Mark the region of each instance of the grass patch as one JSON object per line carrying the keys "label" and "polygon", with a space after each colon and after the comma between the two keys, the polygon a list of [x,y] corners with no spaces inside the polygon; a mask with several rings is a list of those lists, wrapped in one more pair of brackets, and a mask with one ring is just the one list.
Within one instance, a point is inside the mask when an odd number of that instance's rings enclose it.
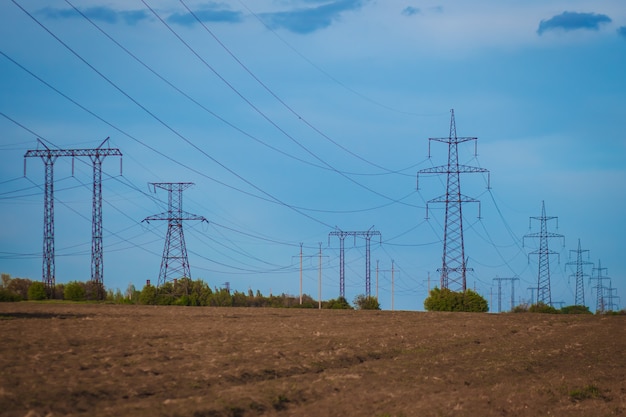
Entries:
{"label": "grass patch", "polygon": [[588,385],[580,389],[575,389],[570,391],[569,394],[570,399],[574,402],[579,402],[587,399],[600,398],[605,399],[605,398],[599,388],[594,385]]}

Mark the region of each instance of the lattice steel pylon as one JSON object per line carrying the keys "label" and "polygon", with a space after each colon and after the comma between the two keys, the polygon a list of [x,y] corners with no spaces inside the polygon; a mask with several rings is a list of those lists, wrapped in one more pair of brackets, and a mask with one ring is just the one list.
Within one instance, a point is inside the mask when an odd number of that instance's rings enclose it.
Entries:
{"label": "lattice steel pylon", "polygon": [[180,182],[178,183],[151,183],[156,193],[156,188],[160,188],[168,191],[168,211],[163,213],[147,217],[143,221],[149,222],[155,220],[164,221],[168,221],[168,227],[162,259],[157,286],[162,287],[167,281],[183,278],[191,278],[191,276],[183,230],[183,221],[187,221],[194,220],[208,222],[204,217],[184,212],[182,208],[182,194],[184,190],[192,186],[194,183],[186,182]]}
{"label": "lattice steel pylon", "polygon": [[431,140],[448,144],[448,164],[420,170],[417,175],[419,190],[419,174],[447,174],[446,194],[427,202],[426,213],[428,219],[428,204],[433,203],[445,203],[445,217],[443,247],[442,266],[438,271],[441,275],[440,282],[441,288],[447,288],[453,291],[466,291],[466,272],[472,270],[467,268],[466,264],[463,231],[462,203],[475,202],[480,203],[480,201],[461,194],[460,174],[467,173],[490,173],[487,169],[459,164],[458,151],[458,144],[470,141],[477,141],[477,137],[457,137],[454,110],[451,110],[450,132],[448,138],[429,138],[429,159],[430,157],[430,146]]}
{"label": "lattice steel pylon", "polygon": [[547,231],[547,221],[557,219],[557,230],[558,228],[558,217],[552,216],[550,217],[546,216],[545,206],[545,202],[542,200],[542,215],[537,217],[530,217],[529,222],[529,227],[533,219],[540,221],[540,232],[536,233],[526,234],[523,238],[523,244],[526,238],[539,238],[539,249],[528,254],[528,258],[531,255],[538,255],[539,266],[538,269],[537,299],[537,303],[542,303],[552,306],[550,278],[550,264],[549,262],[550,256],[555,254],[560,256],[558,253],[549,249],[548,242],[549,238],[560,238],[564,240],[564,235],[553,233]]}
{"label": "lattice steel pylon", "polygon": [[[609,280],[610,282],[610,277],[603,275],[603,271],[607,271],[607,268],[601,268],[601,262],[599,259],[598,264],[598,268],[594,267],[592,270],[592,275],[589,280],[596,280],[597,282],[595,287],[596,291],[596,312],[602,313],[606,310],[607,306],[606,300],[604,294],[604,290],[607,289],[602,283],[603,280]],[[594,271],[597,275],[593,276]]]}
{"label": "lattice steel pylon", "polygon": [[373,236],[377,236],[381,237],[381,232],[373,230],[373,225],[368,231],[344,231],[337,228],[336,230],[329,233],[329,244],[331,236],[337,236],[340,240],[340,297],[345,298],[345,267],[344,244],[345,238],[348,236],[352,236],[356,239],[357,236],[361,236],[365,238],[366,242],[366,268],[365,272],[366,288],[366,296],[371,297],[371,259],[370,255],[371,239]]}
{"label": "lattice steel pylon", "polygon": [[93,164],[92,230],[91,277],[91,281],[96,283],[97,295],[100,299],[104,297],[103,276],[102,213],[102,191],[101,170],[103,159],[107,156],[123,156],[118,148],[103,148],[103,146],[110,138],[106,138],[96,149],[49,149],[39,138],[38,141],[45,149],[28,150],[23,157],[39,157],[44,161],[45,169],[44,208],[44,231],[43,270],[42,279],[50,298],[54,295],[55,280],[54,227],[54,194],[53,165],[58,157],[90,157]]}
{"label": "lattice steel pylon", "polygon": [[588,261],[584,261],[582,256],[586,251],[589,257],[589,250],[582,250],[581,247],[580,239],[578,239],[578,250],[570,250],[570,256],[574,251],[576,254],[576,261],[566,263],[566,265],[575,265],[576,269],[575,274],[571,275],[571,276],[575,277],[575,305],[583,306],[585,305],[584,286],[584,278],[590,276],[584,273],[584,265],[593,265],[593,263]]}

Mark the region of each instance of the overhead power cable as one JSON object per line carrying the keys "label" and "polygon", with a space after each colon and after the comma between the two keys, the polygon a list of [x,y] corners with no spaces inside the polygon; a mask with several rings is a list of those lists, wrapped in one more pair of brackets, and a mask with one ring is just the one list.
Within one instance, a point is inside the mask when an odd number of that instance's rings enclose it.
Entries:
{"label": "overhead power cable", "polygon": [[[282,128],[238,90],[218,72],[203,58],[151,7],[147,4],[145,0],[141,0],[142,2],[165,27],[184,45],[189,49],[191,53],[195,56],[212,72],[234,92],[238,96],[256,112],[269,123],[299,147],[323,164],[329,167],[336,173],[340,175],[356,185],[370,192],[390,201],[401,204],[413,206],[409,204],[385,195],[365,185],[360,183],[337,169],[310,150]],[[176,132],[176,134],[186,141],[188,140]],[[196,146],[190,143],[194,148]]]}
{"label": "overhead power cable", "polygon": [[82,62],[95,72],[108,83],[163,126],[168,130],[198,151],[212,161],[234,176],[271,199],[278,204],[290,209],[307,218],[332,229],[332,226],[284,202],[245,178],[216,159],[204,151],[175,129],[173,128],[126,92],[87,61],[80,55],[58,37],[37,19],[14,0],[11,1],[48,33],[53,37]]}
{"label": "overhead power cable", "polygon": [[391,170],[364,158],[339,143],[331,138],[315,126],[282,99],[260,79],[217,37],[205,24],[186,4],[183,0],[179,0],[180,2],[195,19],[232,58],[260,85],[286,109],[300,120],[306,125],[325,139],[354,157],[368,164],[384,171],[389,174],[400,174],[410,176],[410,174],[401,174],[412,166],[402,170]]}

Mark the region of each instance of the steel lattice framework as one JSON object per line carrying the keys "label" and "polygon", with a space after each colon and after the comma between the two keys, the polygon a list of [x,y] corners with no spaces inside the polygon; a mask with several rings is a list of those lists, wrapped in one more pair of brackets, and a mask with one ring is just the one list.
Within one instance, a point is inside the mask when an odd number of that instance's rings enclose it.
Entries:
{"label": "steel lattice framework", "polygon": [[550,255],[556,255],[560,257],[559,253],[549,249],[548,242],[550,238],[562,238],[564,243],[564,235],[548,232],[547,227],[547,222],[551,220],[556,220],[558,230],[558,217],[550,216],[546,216],[545,206],[545,202],[542,200],[542,216],[530,217],[529,223],[532,223],[532,220],[538,220],[540,223],[540,231],[536,233],[526,234],[523,238],[523,244],[526,238],[539,238],[539,249],[528,254],[528,258],[531,255],[538,255],[538,265],[537,298],[537,303],[543,303],[552,306],[550,278]]}
{"label": "steel lattice framework", "polygon": [[581,244],[580,239],[578,239],[578,250],[570,250],[570,256],[572,252],[576,253],[576,261],[566,263],[566,265],[575,265],[576,269],[575,274],[569,276],[575,277],[575,305],[583,306],[585,305],[584,286],[584,278],[590,276],[584,273],[584,265],[593,265],[593,263],[588,261],[583,261],[583,253],[587,252],[589,257],[589,250],[581,250]]}
{"label": "steel lattice framework", "polygon": [[[106,138],[97,148],[89,149],[50,149],[38,138],[38,142],[45,149],[28,150],[23,157],[38,157],[43,160],[45,167],[44,204],[44,231],[42,280],[47,290],[49,297],[53,295],[55,284],[54,222],[54,192],[53,169],[54,163],[58,157],[89,157],[93,165],[92,223],[91,281],[97,284],[98,291],[103,291],[103,255],[102,232],[102,162],[106,156],[123,156],[118,148],[102,148],[110,138]],[[103,297],[104,293],[98,293],[99,298]],[[120,173],[121,171],[121,158],[120,160]]]}
{"label": "steel lattice framework", "polygon": [[429,138],[429,159],[430,157],[430,145],[432,141],[448,144],[448,164],[420,170],[417,175],[418,185],[419,190],[419,174],[447,174],[446,193],[427,202],[426,213],[428,219],[429,203],[445,203],[445,217],[443,247],[442,266],[438,271],[441,275],[440,282],[441,288],[447,288],[453,291],[466,291],[466,272],[470,270],[466,266],[463,231],[462,203],[475,202],[481,204],[479,200],[461,194],[460,174],[471,173],[489,173],[487,169],[459,164],[458,151],[458,145],[465,142],[475,141],[475,154],[477,137],[457,137],[454,112],[452,108],[451,115],[449,138]]}
{"label": "steel lattice framework", "polygon": [[371,297],[371,259],[370,255],[371,239],[374,236],[379,236],[380,239],[382,234],[378,231],[372,230],[374,226],[372,226],[368,231],[344,231],[337,228],[336,230],[329,233],[329,245],[331,236],[337,236],[340,241],[340,297],[345,298],[345,267],[344,244],[345,238],[348,236],[353,236],[356,242],[356,237],[359,236],[364,237],[366,241],[366,268],[365,272],[366,288],[366,296]]}
{"label": "steel lattice framework", "polygon": [[[602,283],[603,280],[609,280],[610,283],[610,277],[602,274],[609,270],[601,267],[601,262],[599,259],[598,264],[598,268],[594,267],[592,271],[592,275],[589,281],[596,280],[597,282],[595,287],[596,289],[596,312],[602,313],[608,308],[607,303],[605,297],[605,289],[608,289]],[[594,277],[594,272],[596,274]]]}
{"label": "steel lattice framework", "polygon": [[143,221],[147,222],[156,220],[168,222],[168,227],[162,259],[157,286],[162,287],[166,282],[182,278],[191,278],[191,276],[183,230],[183,221],[197,220],[198,221],[208,222],[204,217],[184,212],[182,208],[182,194],[184,190],[192,186],[194,183],[186,182],[179,182],[175,183],[150,183],[156,193],[156,188],[165,189],[168,193],[168,211],[163,213],[147,217]]}
{"label": "steel lattice framework", "polygon": [[515,294],[514,285],[515,281],[519,281],[519,277],[505,278],[497,277],[492,279],[498,282],[498,313],[502,312],[502,281],[511,281],[511,302],[510,300],[511,311],[513,311],[515,304]]}

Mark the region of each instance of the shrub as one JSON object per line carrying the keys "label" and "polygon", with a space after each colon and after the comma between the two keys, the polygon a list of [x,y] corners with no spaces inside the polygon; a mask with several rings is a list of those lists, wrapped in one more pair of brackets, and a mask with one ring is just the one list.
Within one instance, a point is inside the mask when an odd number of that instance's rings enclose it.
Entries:
{"label": "shrub", "polygon": [[520,304],[516,306],[515,306],[512,311],[514,313],[527,313],[529,310],[529,305],[527,304]]}
{"label": "shrub", "polygon": [[553,307],[542,302],[540,302],[530,306],[528,311],[532,313],[539,313],[554,314],[558,314],[559,312],[558,310]]}
{"label": "shrub", "polygon": [[354,300],[354,304],[356,309],[363,310],[381,310],[377,297],[367,296],[361,294],[357,296]]}
{"label": "shrub", "polygon": [[15,302],[22,301],[22,297],[4,288],[0,288],[0,302]]}
{"label": "shrub", "polygon": [[561,308],[561,313],[566,314],[592,314],[592,313],[587,306],[579,305],[573,305],[571,306],[566,306]]}
{"label": "shrub", "polygon": [[77,281],[73,281],[66,284],[64,290],[64,299],[71,301],[85,301],[85,288],[83,283]]}
{"label": "shrub", "polygon": [[340,296],[336,299],[332,299],[325,303],[325,304],[324,308],[333,309],[352,309],[352,308],[345,298]]}
{"label": "shrub", "polygon": [[34,282],[29,286],[28,291],[28,299],[31,300],[43,300],[47,298],[47,295],[45,286],[42,282],[36,281],[38,282]]}
{"label": "shrub", "polygon": [[436,287],[430,291],[429,295],[424,302],[424,306],[427,311],[442,311],[465,312],[488,312],[488,303],[481,295],[469,289],[463,292],[455,292],[446,288],[442,289]]}

